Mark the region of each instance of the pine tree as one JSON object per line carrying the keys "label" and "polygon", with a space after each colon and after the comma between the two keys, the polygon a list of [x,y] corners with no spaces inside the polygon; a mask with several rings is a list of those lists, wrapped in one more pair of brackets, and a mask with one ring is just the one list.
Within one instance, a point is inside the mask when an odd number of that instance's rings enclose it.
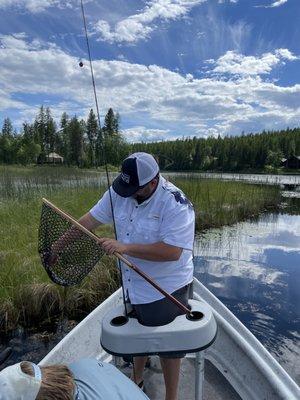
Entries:
{"label": "pine tree", "polygon": [[64,157],[64,161],[68,163],[69,165],[69,155],[70,151],[69,134],[68,130],[69,126],[69,122],[70,122],[68,114],[64,112],[61,117],[60,124],[60,129],[59,133],[60,139],[60,148],[58,151],[59,154]]}
{"label": "pine tree", "polygon": [[110,107],[105,117],[103,132],[104,131],[105,140],[108,137],[115,136],[113,135],[118,135],[119,131],[119,114],[116,114],[115,116],[113,109],[111,108]]}
{"label": "pine tree", "polygon": [[70,150],[69,159],[71,164],[76,164],[79,168],[82,164],[83,160],[83,133],[82,126],[78,120],[76,116],[71,119],[71,120],[68,127],[69,137]]}
{"label": "pine tree", "polygon": [[52,117],[51,112],[49,107],[46,108],[45,117],[45,138],[44,136],[45,143],[45,147],[47,154],[47,155],[52,152],[56,151],[56,149],[58,145],[58,138],[56,132],[56,125]]}
{"label": "pine tree", "polygon": [[14,162],[15,155],[14,150],[14,138],[15,140],[13,126],[11,121],[9,118],[5,118],[3,124],[0,137],[0,162],[8,164],[10,164]]}
{"label": "pine tree", "polygon": [[3,136],[12,137],[13,135],[13,126],[11,121],[10,118],[5,118],[3,123],[2,130],[2,134]]}
{"label": "pine tree", "polygon": [[34,126],[34,141],[39,144],[41,148],[41,152],[38,158],[38,162],[43,163],[46,159],[47,152],[46,131],[46,118],[45,111],[43,106],[41,106],[39,110],[39,112],[35,119]]}
{"label": "pine tree", "polygon": [[114,165],[119,165],[125,156],[127,152],[127,148],[123,137],[119,131],[119,120],[120,118],[118,112],[116,116],[112,108],[110,108],[105,116],[105,120],[103,130],[104,145],[104,149],[106,161]]}
{"label": "pine tree", "polygon": [[95,160],[96,145],[98,133],[98,125],[96,117],[92,109],[91,109],[87,120],[86,127],[86,131],[88,139],[89,144],[89,148],[88,152],[90,165],[94,167],[96,163]]}
{"label": "pine tree", "polygon": [[104,143],[104,137],[102,129],[98,129],[97,132],[97,134],[95,146],[95,163],[97,167],[105,164],[105,161],[103,157],[104,147],[103,149]]}

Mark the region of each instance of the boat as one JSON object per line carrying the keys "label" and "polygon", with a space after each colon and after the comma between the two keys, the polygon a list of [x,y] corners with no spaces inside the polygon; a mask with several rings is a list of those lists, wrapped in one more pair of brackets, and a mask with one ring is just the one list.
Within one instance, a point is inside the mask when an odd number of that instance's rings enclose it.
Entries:
{"label": "boat", "polygon": [[[187,354],[182,363],[179,394],[179,399],[190,400],[194,399],[217,400],[300,400],[300,388],[272,356],[245,326],[202,284],[194,277],[194,288],[193,299],[206,302],[211,308],[217,324],[217,337],[211,346],[198,353]],[[104,362],[114,362],[124,373],[128,373],[129,368],[122,358],[110,355],[101,346],[101,324],[106,314],[113,308],[121,305],[123,301],[121,289],[118,289],[83,320],[56,345],[40,363],[41,366],[59,363],[69,363],[81,358],[94,357]],[[164,398],[164,387],[162,375],[157,356],[154,356],[145,372],[145,378],[146,392],[151,400],[159,400]]]}

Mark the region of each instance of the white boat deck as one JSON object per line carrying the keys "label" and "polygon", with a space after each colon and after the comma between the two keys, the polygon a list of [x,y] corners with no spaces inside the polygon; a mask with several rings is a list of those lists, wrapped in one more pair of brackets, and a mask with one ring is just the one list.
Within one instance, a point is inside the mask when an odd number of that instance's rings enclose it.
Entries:
{"label": "white boat deck", "polygon": [[[232,387],[219,371],[207,359],[205,362],[205,378],[204,385],[203,400],[241,400],[240,396],[236,393]],[[150,367],[145,369],[144,380],[145,393],[152,400],[163,400],[165,391],[163,376],[158,357],[152,357]],[[179,388],[179,400],[195,400],[195,377],[194,358],[187,357],[182,360]],[[131,369],[127,367],[120,367],[120,370],[128,376],[130,375]]]}

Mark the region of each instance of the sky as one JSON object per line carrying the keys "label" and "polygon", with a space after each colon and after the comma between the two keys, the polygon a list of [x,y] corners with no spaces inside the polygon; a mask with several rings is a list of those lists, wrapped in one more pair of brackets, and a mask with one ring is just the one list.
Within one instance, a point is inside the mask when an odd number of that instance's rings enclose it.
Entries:
{"label": "sky", "polygon": [[[98,99],[101,122],[109,107],[120,114],[121,131],[129,142],[167,140],[184,137],[235,136],[246,133],[300,126],[300,0],[84,0],[84,4]],[[0,129],[5,118],[9,117],[18,131],[24,122],[33,122],[40,106],[50,107],[55,120],[59,122],[62,112],[86,118],[90,109],[95,106],[80,4],[80,0],[0,0]],[[81,59],[84,67],[78,67]]]}

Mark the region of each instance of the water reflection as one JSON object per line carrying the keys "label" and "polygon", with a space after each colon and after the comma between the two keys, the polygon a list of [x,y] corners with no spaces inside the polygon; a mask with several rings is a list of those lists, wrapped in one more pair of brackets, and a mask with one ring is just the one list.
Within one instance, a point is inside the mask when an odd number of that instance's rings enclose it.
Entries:
{"label": "water reflection", "polygon": [[197,235],[195,246],[195,276],[211,290],[252,332],[265,346],[291,375],[300,383],[300,351],[299,344],[300,308],[300,215],[278,214],[268,214],[260,217],[258,221],[240,223],[232,227],[225,227]]}

